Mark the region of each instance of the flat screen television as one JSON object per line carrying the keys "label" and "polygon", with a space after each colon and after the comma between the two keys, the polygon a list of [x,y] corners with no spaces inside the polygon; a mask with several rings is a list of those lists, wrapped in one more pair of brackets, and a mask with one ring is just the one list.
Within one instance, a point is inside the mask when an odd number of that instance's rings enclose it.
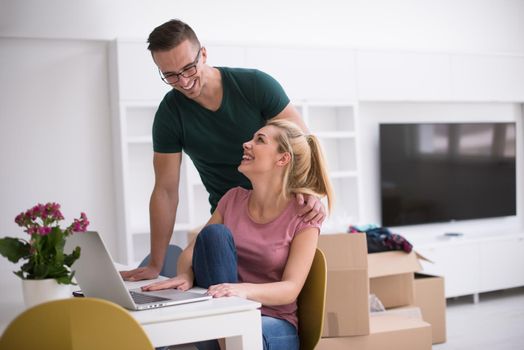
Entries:
{"label": "flat screen television", "polygon": [[485,218],[503,217],[516,215],[516,127],[514,122],[506,123],[433,123],[379,124],[380,160],[380,185],[382,226],[400,226]]}

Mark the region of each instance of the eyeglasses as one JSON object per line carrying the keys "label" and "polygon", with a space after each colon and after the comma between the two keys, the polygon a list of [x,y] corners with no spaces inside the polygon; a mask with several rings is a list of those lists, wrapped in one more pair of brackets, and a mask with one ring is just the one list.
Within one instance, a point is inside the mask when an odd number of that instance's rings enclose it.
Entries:
{"label": "eyeglasses", "polygon": [[194,76],[197,72],[197,64],[198,64],[202,48],[202,46],[198,51],[197,55],[194,61],[188,66],[179,73],[170,72],[163,74],[159,68],[159,73],[162,80],[167,84],[171,85],[175,84],[179,81],[180,77],[188,78]]}

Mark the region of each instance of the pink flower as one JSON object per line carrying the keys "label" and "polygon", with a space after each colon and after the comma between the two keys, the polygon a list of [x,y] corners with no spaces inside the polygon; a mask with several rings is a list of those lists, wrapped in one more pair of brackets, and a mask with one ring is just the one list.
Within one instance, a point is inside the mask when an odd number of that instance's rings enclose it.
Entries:
{"label": "pink flower", "polygon": [[[66,238],[74,232],[85,232],[89,223],[86,214],[82,212],[79,219],[75,219],[72,224],[65,229],[61,228],[59,224],[64,218],[60,210],[60,204],[53,202],[43,204],[39,203],[27,210],[16,215],[14,222],[30,235],[29,240],[8,238],[0,238],[0,253],[12,261],[26,259],[27,263],[21,265],[20,270],[15,273],[23,279],[33,279],[54,278],[61,284],[72,284],[73,273],[70,268],[73,263],[78,257],[78,249],[67,255],[63,250]],[[61,263],[64,269],[56,269]]]}
{"label": "pink flower", "polygon": [[23,212],[22,214],[21,212],[20,214],[16,216],[15,221],[19,226],[23,226],[24,216]]}
{"label": "pink flower", "polygon": [[51,227],[47,227],[45,226],[43,227],[38,227],[38,234],[40,234],[42,236],[49,234],[51,231]]}
{"label": "pink flower", "polygon": [[81,214],[81,218],[79,219],[74,219],[74,221],[72,227],[72,231],[75,232],[85,232],[87,229],[88,224],[89,226],[89,222],[85,213],[83,211]]}

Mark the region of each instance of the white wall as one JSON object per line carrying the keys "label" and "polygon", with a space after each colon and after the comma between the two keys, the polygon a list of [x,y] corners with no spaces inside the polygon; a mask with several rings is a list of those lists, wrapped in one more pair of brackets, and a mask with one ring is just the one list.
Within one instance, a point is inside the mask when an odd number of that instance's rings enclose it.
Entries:
{"label": "white wall", "polygon": [[[55,201],[61,204],[65,218],[63,227],[71,223],[83,210],[87,213],[92,228],[108,233],[105,238],[111,246],[115,246],[114,200],[113,191],[111,134],[107,74],[107,44],[99,41],[84,42],[63,40],[19,39],[0,38],[0,78],[1,84],[0,107],[0,235],[27,237],[14,222],[15,215],[39,202]],[[10,273],[14,266],[1,256],[0,269],[2,284],[18,278]]]}
{"label": "white wall", "polygon": [[351,0],[344,1],[336,0],[267,0],[263,1],[229,0],[220,1],[208,0],[179,1],[167,0],[45,0],[0,0],[0,36],[107,39],[118,37],[146,38],[153,27],[170,18],[180,18],[191,24],[201,38],[209,41],[263,43],[290,45],[328,45],[408,48],[417,49],[524,53],[524,2],[520,0],[371,0],[367,1]]}

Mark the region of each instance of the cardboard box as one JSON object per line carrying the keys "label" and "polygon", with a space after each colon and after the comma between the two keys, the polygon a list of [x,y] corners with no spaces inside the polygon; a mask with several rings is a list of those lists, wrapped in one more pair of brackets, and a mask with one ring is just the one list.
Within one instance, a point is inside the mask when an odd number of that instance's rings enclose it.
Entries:
{"label": "cardboard box", "polygon": [[414,286],[414,272],[421,271],[422,267],[415,252],[407,253],[400,251],[391,251],[387,252],[368,254],[368,272],[370,280],[370,292],[376,295],[386,308],[399,307],[399,306],[412,305],[414,300],[413,290]]}
{"label": "cardboard box", "polygon": [[444,288],[444,278],[442,277],[426,275],[417,273],[415,274],[414,289],[414,305],[420,307],[423,320],[431,324],[432,328],[432,343],[435,344],[446,342],[446,302]]}
{"label": "cardboard box", "polygon": [[362,336],[327,338],[321,338],[316,348],[318,350],[345,350],[349,349],[368,350],[431,350],[431,325],[419,319],[386,314],[384,315],[374,315],[370,317],[370,334]]}
{"label": "cardboard box", "polygon": [[412,318],[420,320],[423,320],[422,313],[420,307],[416,306],[404,306],[402,307],[394,308],[383,311],[377,312],[372,312],[370,317],[378,316],[383,315],[392,315],[399,316],[407,318]]}
{"label": "cardboard box", "polygon": [[319,236],[318,247],[325,253],[327,265],[327,289],[324,319],[323,337],[334,337],[364,335],[369,334],[369,304],[368,300],[369,290],[369,281],[367,271],[367,246],[365,234],[345,234],[323,234]]}

